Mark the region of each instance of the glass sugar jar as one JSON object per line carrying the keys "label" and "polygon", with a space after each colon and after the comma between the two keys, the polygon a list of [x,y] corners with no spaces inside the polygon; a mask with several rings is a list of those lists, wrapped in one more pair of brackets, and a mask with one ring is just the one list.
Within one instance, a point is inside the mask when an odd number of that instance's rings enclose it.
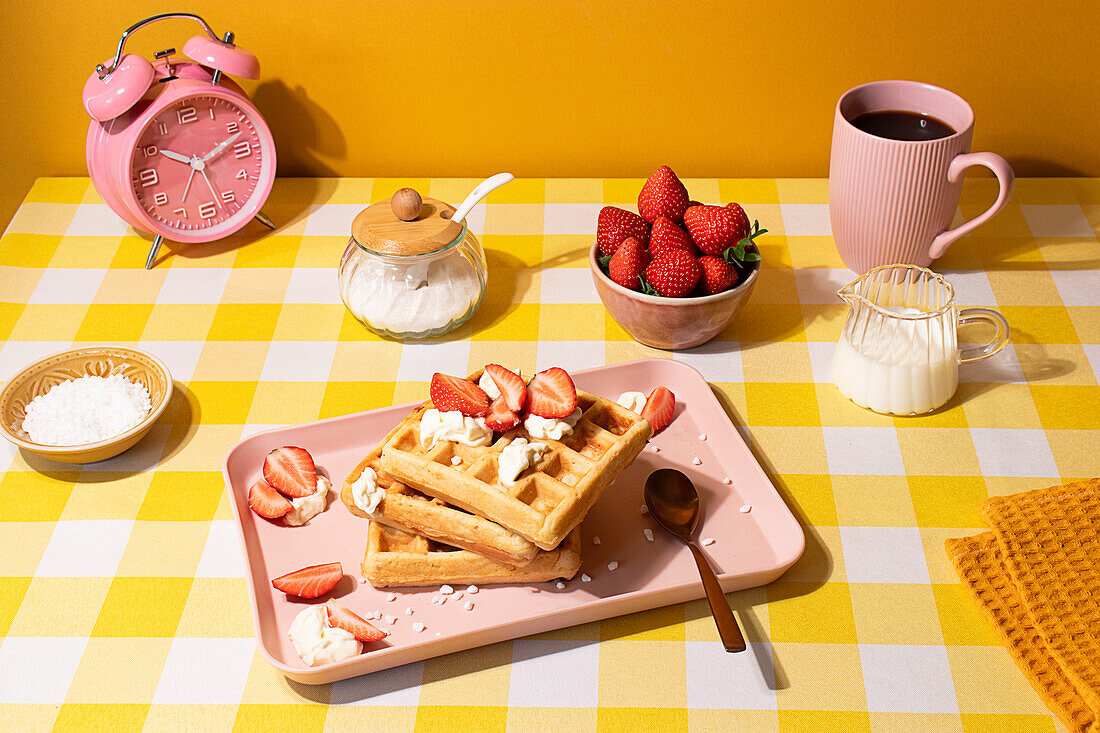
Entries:
{"label": "glass sugar jar", "polygon": [[450,221],[455,209],[444,202],[430,198],[423,199],[411,189],[400,189],[391,199],[373,204],[358,214],[353,222],[351,237],[341,259],[339,273],[341,297],[348,310],[369,328],[379,334],[400,340],[433,337],[455,329],[471,317],[480,305],[486,289],[487,275],[486,261],[481,245],[465,224]]}

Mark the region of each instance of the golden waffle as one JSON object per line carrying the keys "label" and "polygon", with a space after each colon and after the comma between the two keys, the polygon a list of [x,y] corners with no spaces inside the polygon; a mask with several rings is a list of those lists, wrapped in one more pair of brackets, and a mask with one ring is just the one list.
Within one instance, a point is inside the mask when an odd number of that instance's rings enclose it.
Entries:
{"label": "golden waffle", "polygon": [[[433,407],[429,401],[415,410],[385,442],[380,466],[400,481],[455,506],[487,518],[520,535],[544,550],[553,550],[582,519],[620,472],[634,460],[652,433],[652,427],[644,418],[612,401],[578,390],[578,405],[583,412],[572,432],[559,441],[533,437],[521,426],[498,437],[491,446],[475,447],[443,440],[425,451],[419,441],[419,422],[424,411]],[[498,479],[498,458],[505,446],[518,436],[550,446],[536,465],[523,472],[514,486],[505,486]],[[457,467],[450,462],[455,455],[462,460]]]}
{"label": "golden waffle", "polygon": [[[357,516],[371,519],[399,530],[421,535],[432,540],[472,551],[488,558],[515,566],[525,565],[535,558],[538,548],[531,542],[487,519],[452,507],[441,501],[416,491],[382,471],[379,464],[382,447],[388,439],[404,427],[404,420],[360,461],[344,482],[340,495],[343,502],[350,511]],[[355,505],[351,486],[367,466],[377,473],[377,484],[387,492],[372,517]]]}
{"label": "golden waffle", "polygon": [[482,585],[508,583],[530,583],[572,578],[580,567],[580,530],[574,530],[556,550],[538,552],[533,560],[523,567],[515,567],[466,550],[457,549],[371,520],[368,535],[368,542],[361,573],[376,587],[415,586],[450,584],[469,584]]}
{"label": "golden waffle", "polygon": [[974,537],[947,540],[946,547],[957,572],[996,627],[1011,655],[1038,693],[1072,731],[1100,731],[1100,639],[1095,630],[1100,627],[1100,491],[1100,478],[1008,496],[991,497],[981,506],[981,515],[993,530]]}

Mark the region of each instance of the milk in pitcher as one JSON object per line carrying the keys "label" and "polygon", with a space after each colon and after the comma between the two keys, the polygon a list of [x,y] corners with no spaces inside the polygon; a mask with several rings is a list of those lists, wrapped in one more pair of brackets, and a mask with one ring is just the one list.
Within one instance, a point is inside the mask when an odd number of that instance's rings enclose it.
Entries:
{"label": "milk in pitcher", "polygon": [[943,319],[937,318],[904,319],[921,313],[920,309],[904,307],[883,308],[904,318],[891,319],[888,327],[873,335],[867,334],[859,341],[859,349],[854,344],[847,328],[840,337],[832,364],[833,379],[839,390],[857,404],[877,412],[906,415],[925,413],[947,402],[957,389],[959,355],[953,330],[943,329]]}

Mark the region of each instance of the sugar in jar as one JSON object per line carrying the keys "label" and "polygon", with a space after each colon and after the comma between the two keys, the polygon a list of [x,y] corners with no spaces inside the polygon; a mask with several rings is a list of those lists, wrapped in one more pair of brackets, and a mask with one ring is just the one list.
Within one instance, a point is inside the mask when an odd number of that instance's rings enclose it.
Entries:
{"label": "sugar in jar", "polygon": [[486,289],[487,271],[484,253],[480,244],[464,223],[450,221],[455,209],[442,201],[430,198],[422,199],[409,189],[402,189],[392,199],[373,204],[357,215],[352,226],[352,234],[340,262],[339,279],[342,300],[351,313],[373,331],[396,339],[415,339],[436,336],[458,327],[474,314],[482,301]]}

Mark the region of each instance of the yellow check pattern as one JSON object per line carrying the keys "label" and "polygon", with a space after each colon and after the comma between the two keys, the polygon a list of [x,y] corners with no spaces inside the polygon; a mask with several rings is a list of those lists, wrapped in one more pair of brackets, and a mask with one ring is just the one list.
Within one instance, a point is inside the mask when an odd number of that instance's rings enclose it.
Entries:
{"label": "yellow check pattern", "polygon": [[[0,445],[0,730],[317,730],[1024,731],[1060,731],[959,582],[943,550],[944,540],[983,528],[975,509],[985,498],[1100,475],[1100,243],[1100,179],[1020,180],[1011,206],[938,262],[966,305],[996,306],[1013,326],[1011,346],[992,360],[964,367],[958,394],[944,410],[918,418],[883,417],[850,405],[831,385],[829,361],[846,311],[834,292],[851,278],[837,257],[829,232],[826,180],[687,180],[693,199],[739,202],[771,232],[760,240],[765,265],[750,305],[717,340],[689,352],[663,353],[636,344],[605,314],[585,264],[598,209],[605,204],[633,205],[641,180],[519,180],[493,193],[469,218],[487,250],[490,292],[474,319],[444,340],[404,344],[378,339],[351,317],[339,301],[335,269],[357,210],[407,184],[441,200],[460,200],[477,181],[449,179],[283,179],[264,208],[280,229],[268,235],[252,224],[246,233],[208,245],[167,246],[153,271],[142,269],[149,241],[121,224],[84,178],[38,180],[0,241],[0,380],[42,354],[84,342],[134,343],[167,361],[178,384],[170,409],[143,443],[114,460],[82,467],[54,464]],[[644,357],[678,358],[702,371],[807,532],[806,554],[778,583],[729,595],[752,644],[749,654],[724,654],[703,600],[494,645],[316,688],[290,683],[256,654],[239,552],[219,470],[230,445],[255,430],[421,399],[433,370],[465,373],[491,360],[531,371],[551,365],[580,368]],[[994,196],[994,183],[977,178],[967,183],[958,219],[977,215]]]}

